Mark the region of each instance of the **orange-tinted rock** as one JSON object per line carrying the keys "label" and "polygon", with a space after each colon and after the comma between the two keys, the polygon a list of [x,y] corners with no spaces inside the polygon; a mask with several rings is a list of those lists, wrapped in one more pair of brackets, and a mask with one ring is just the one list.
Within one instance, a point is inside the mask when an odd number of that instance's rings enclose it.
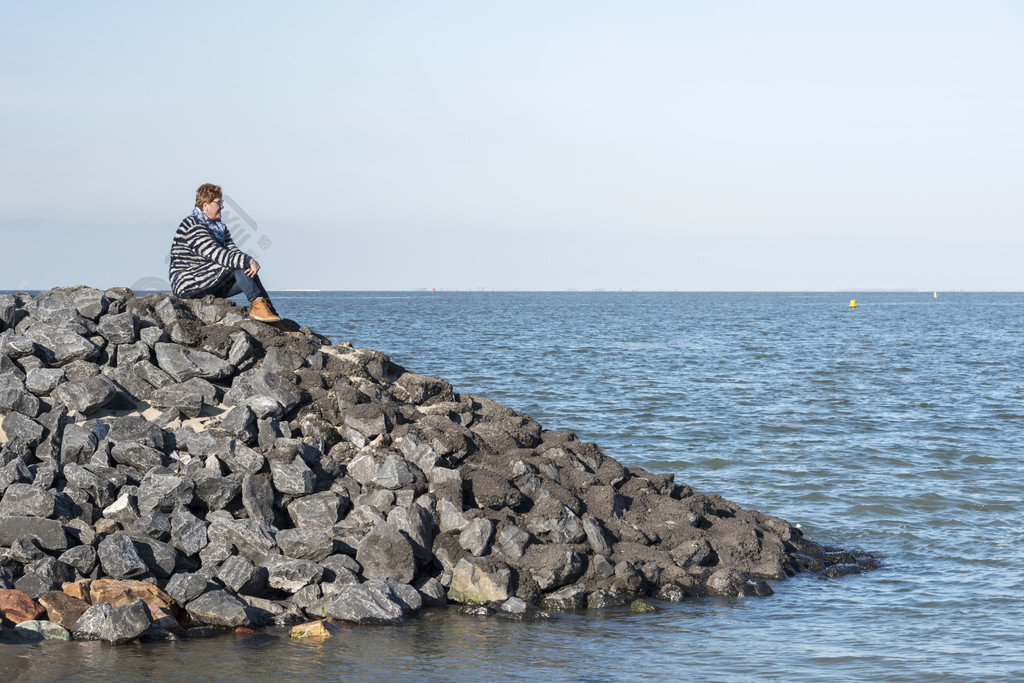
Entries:
{"label": "orange-tinted rock", "polygon": [[92,579],[80,579],[82,580],[62,584],[62,592],[72,597],[82,600],[88,604],[92,603],[89,589],[92,582]]}
{"label": "orange-tinted rock", "polygon": [[241,627],[241,626],[234,629],[233,633],[236,635],[246,635],[255,634],[256,632],[255,630],[247,627]]}
{"label": "orange-tinted rock", "polygon": [[325,639],[333,637],[341,633],[343,628],[334,620],[328,619],[326,620],[319,620],[295,626],[288,633],[289,637],[295,639]]}
{"label": "orange-tinted rock", "polygon": [[172,615],[176,615],[178,611],[177,603],[163,591],[153,585],[139,581],[106,579],[98,579],[93,581],[89,589],[93,603],[102,602],[108,602],[114,607],[130,604],[141,598],[151,608],[157,608],[163,610]]}
{"label": "orange-tinted rock", "polygon": [[49,620],[56,623],[70,631],[75,623],[90,606],[87,602],[61,591],[50,591],[39,598],[39,603],[45,608]]}
{"label": "orange-tinted rock", "polygon": [[39,603],[20,590],[14,589],[0,589],[0,618],[5,625],[15,625],[24,621],[42,619],[46,611]]}

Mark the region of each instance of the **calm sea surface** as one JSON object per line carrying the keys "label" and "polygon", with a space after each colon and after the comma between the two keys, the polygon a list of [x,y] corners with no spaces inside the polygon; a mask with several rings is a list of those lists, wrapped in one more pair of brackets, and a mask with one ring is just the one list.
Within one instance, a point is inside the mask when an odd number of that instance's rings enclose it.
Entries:
{"label": "calm sea surface", "polygon": [[800,577],[776,584],[774,597],[668,603],[654,616],[609,610],[531,623],[478,619],[443,611],[414,618],[405,628],[351,628],[340,638],[314,645],[279,640],[258,648],[231,637],[208,641],[115,648],[83,643],[30,645],[5,662],[8,676],[31,680],[145,680],[538,679],[598,681],[636,679],[759,680],[987,680],[1024,678],[1024,378],[1024,294],[932,293],[860,293],[856,310],[843,293],[277,293],[273,298],[280,312],[332,338],[383,351],[411,371],[444,377],[460,392],[483,394],[531,415],[547,428],[570,428],[625,464],[676,473],[676,480],[799,524],[811,539],[880,555],[884,566],[875,572],[829,581]]}

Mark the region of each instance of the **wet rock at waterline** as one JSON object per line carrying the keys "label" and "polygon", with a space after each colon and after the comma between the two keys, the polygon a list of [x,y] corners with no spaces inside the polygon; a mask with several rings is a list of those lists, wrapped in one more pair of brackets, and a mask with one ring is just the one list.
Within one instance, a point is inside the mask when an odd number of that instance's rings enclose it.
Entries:
{"label": "wet rock at waterline", "polygon": [[570,432],[547,430],[528,416],[480,396],[457,393],[445,380],[410,373],[379,352],[338,344],[288,322],[273,326],[251,320],[240,306],[212,297],[187,302],[162,293],[137,298],[130,290],[76,287],[0,297],[0,609],[6,626],[27,622],[25,637],[96,639],[112,643],[208,636],[211,628],[289,625],[327,619],[360,624],[399,624],[424,607],[459,602],[478,612],[512,618],[541,618],[549,612],[625,605],[648,612],[647,598],[680,600],[705,594],[730,597],[771,595],[769,583],[802,572],[835,578],[877,567],[873,557],[815,545],[784,520],[740,507],[718,496],[697,494],[671,476],[624,466]]}

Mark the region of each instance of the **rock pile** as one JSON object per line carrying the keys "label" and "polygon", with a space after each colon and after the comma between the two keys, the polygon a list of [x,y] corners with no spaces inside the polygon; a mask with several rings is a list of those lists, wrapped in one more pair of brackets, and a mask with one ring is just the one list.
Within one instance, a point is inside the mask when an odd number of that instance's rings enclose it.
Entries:
{"label": "rock pile", "polygon": [[782,519],[747,510],[714,495],[699,495],[667,475],[624,466],[569,431],[545,430],[532,418],[480,396],[459,394],[444,380],[410,373],[379,352],[335,344],[305,328],[285,329],[250,320],[243,308],[223,299],[180,300],[164,293],[138,297],[129,290],[76,287],[0,297],[0,585],[0,613],[7,624],[57,622],[75,637],[120,642],[190,629],[296,623],[316,617],[366,624],[395,624],[424,606],[456,602],[510,615],[626,604],[644,595],[673,600],[700,595],[770,595],[769,581],[806,571],[832,577],[876,566],[871,557],[820,547]]}

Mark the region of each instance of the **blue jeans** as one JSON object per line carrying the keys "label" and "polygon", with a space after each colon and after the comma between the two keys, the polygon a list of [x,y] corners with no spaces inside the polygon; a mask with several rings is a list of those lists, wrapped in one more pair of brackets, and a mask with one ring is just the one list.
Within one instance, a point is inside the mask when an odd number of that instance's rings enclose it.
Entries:
{"label": "blue jeans", "polygon": [[258,298],[270,299],[258,276],[250,277],[242,269],[233,270],[233,277],[226,278],[222,283],[203,294],[210,294],[223,298],[229,298],[243,292],[250,303]]}

